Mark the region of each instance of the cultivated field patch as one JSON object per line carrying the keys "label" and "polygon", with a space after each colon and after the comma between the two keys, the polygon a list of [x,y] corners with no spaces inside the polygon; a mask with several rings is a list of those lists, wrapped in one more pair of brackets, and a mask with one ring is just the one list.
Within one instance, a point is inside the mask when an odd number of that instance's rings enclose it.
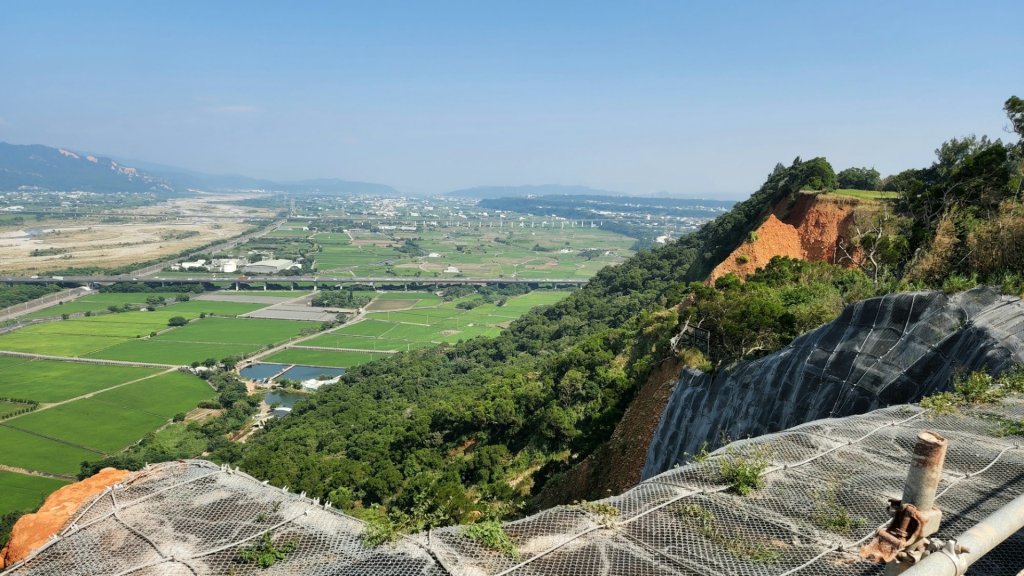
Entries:
{"label": "cultivated field patch", "polygon": [[412,309],[418,302],[418,300],[408,299],[376,299],[363,308],[368,311],[390,311]]}
{"label": "cultivated field patch", "polygon": [[77,447],[30,433],[11,428],[7,423],[16,423],[18,419],[13,419],[8,422],[0,423],[0,446],[4,446],[4,450],[0,457],[0,464],[66,476],[70,479],[79,471],[81,462],[101,458],[101,453]]}
{"label": "cultivated field patch", "polygon": [[0,500],[0,515],[12,512],[23,512],[32,511],[38,508],[49,494],[66,484],[66,481],[43,477],[20,474],[0,470],[0,492],[3,496]]}
{"label": "cultivated field patch", "polygon": [[[155,374],[160,369],[56,361],[51,360],[0,358],[0,396],[37,401],[44,404],[62,401],[92,392]],[[16,362],[4,362],[7,360],[19,360]]]}
{"label": "cultivated field patch", "polygon": [[5,422],[9,427],[50,437],[60,441],[109,454],[127,446],[166,422],[175,414],[193,408],[200,402],[214,397],[214,391],[203,381],[192,375],[175,372],[157,376],[45,410],[40,410]]}
{"label": "cultivated field patch", "polygon": [[183,342],[167,341],[152,338],[125,341],[87,355],[91,358],[125,361],[130,361],[172,365],[187,365],[193,362],[201,362],[208,359],[221,360],[229,357],[247,354],[257,350],[261,347],[250,344],[221,344],[201,342]]}
{"label": "cultivated field patch", "polygon": [[287,364],[299,364],[303,365],[348,368],[369,362],[387,355],[370,352],[326,351],[295,348],[291,348],[272,355],[266,359],[267,362]]}
{"label": "cultivated field patch", "polygon": [[152,293],[109,293],[102,292],[93,294],[62,304],[55,305],[23,316],[23,318],[30,319],[57,316],[65,313],[70,314],[75,314],[87,312],[106,312],[109,306],[122,306],[129,304],[141,307],[145,305],[147,298],[154,297],[164,297],[166,301],[171,302],[179,293],[168,292]]}
{"label": "cultivated field patch", "polygon": [[315,322],[287,321],[240,318],[206,318],[166,332],[152,339],[156,342],[198,342],[214,344],[241,344],[258,345],[275,344],[299,335],[304,328],[314,328],[320,325]]}
{"label": "cultivated field patch", "polygon": [[126,340],[125,338],[94,335],[64,335],[56,334],[50,331],[38,332],[32,329],[46,325],[34,325],[0,336],[0,350],[48,355],[74,357],[83,355],[116,345]]}
{"label": "cultivated field patch", "polygon": [[[292,348],[271,357],[267,361],[304,363],[315,365],[347,367],[376,359],[375,355],[365,356],[358,352],[405,351],[432,346],[443,343],[453,343],[481,336],[492,337],[498,335],[509,323],[536,306],[556,303],[569,293],[564,291],[537,291],[509,298],[501,307],[496,304],[483,304],[471,309],[459,308],[460,302],[478,299],[477,294],[444,303],[436,296],[438,304],[432,306],[395,311],[369,311],[366,319],[305,341],[300,345],[321,348],[333,348],[339,351]],[[391,301],[409,301],[412,293],[404,293],[406,298]]]}

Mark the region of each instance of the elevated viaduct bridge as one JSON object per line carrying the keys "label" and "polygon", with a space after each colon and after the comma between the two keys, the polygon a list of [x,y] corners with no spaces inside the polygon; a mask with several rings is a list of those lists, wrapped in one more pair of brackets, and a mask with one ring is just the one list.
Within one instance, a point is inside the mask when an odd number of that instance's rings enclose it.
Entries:
{"label": "elevated viaduct bridge", "polygon": [[394,285],[398,284],[413,285],[447,286],[452,285],[490,285],[513,284],[573,286],[581,286],[587,283],[588,279],[570,278],[475,278],[468,277],[446,278],[435,278],[376,276],[365,277],[316,275],[265,275],[243,276],[224,274],[197,274],[186,276],[172,276],[128,274],[116,275],[36,276],[1,276],[0,282],[22,284],[109,284],[117,282],[139,282],[169,284],[194,283],[232,283],[238,285],[254,285],[311,283],[315,286],[324,285],[351,285],[355,284],[376,285]]}

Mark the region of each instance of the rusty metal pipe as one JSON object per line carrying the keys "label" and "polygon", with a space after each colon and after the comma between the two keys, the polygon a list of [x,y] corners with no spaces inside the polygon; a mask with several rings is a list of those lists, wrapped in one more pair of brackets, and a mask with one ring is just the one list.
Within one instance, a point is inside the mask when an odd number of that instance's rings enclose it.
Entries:
{"label": "rusty metal pipe", "polygon": [[[1002,542],[1012,536],[1024,527],[1024,496],[1022,494],[950,542],[947,548],[930,554],[904,572],[902,576],[962,576],[970,566]],[[1009,573],[1024,566],[1024,559],[1020,559],[1021,565],[1014,567],[1007,566]]]}
{"label": "rusty metal pipe", "polygon": [[899,574],[907,567],[906,557],[909,552],[921,546],[926,538],[938,530],[942,516],[941,511],[934,507],[937,489],[941,476],[948,443],[941,435],[929,431],[923,431],[918,434],[901,501],[890,500],[890,512],[894,515],[888,526],[878,530],[874,538],[860,549],[860,556],[875,563],[887,562],[886,574]]}
{"label": "rusty metal pipe", "polygon": [[920,510],[926,512],[931,510],[934,506],[936,491],[941,476],[948,443],[945,438],[933,432],[923,430],[918,436],[918,440],[914,448],[913,458],[905,483],[902,500],[902,504],[912,504]]}

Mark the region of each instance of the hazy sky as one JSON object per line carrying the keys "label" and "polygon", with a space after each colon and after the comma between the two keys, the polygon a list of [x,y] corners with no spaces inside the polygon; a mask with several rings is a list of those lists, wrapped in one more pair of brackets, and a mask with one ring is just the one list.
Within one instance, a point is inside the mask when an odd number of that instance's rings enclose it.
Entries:
{"label": "hazy sky", "polygon": [[974,133],[1006,138],[1002,102],[1013,93],[1024,96],[1024,33],[1020,29],[1021,1],[782,1],[778,2],[514,1],[213,2],[11,1],[0,8],[0,140],[21,144],[40,143],[214,172],[282,179],[333,177],[383,182],[409,192],[430,193],[483,184],[580,184],[638,194],[665,191],[681,195],[743,198],[759,186],[776,162],[825,154],[837,169],[871,164],[886,173],[929,164],[936,146],[948,137]]}

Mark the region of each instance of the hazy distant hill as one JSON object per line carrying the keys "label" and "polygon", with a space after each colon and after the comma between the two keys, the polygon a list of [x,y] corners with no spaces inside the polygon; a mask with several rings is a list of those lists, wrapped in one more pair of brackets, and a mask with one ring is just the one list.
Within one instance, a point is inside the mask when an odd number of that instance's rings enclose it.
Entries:
{"label": "hazy distant hill", "polygon": [[550,196],[554,195],[571,196],[626,196],[622,193],[592,188],[584,186],[562,185],[549,184],[549,185],[495,186],[480,186],[452,191],[441,195],[449,197],[481,199],[498,198],[520,198],[532,196]]}
{"label": "hazy distant hill", "polygon": [[262,190],[300,194],[345,195],[400,195],[399,191],[389,185],[338,179],[317,179],[292,182],[282,182],[233,174],[209,174],[181,168],[139,161],[130,162],[164,178],[179,188],[211,191]]}
{"label": "hazy distant hill", "polygon": [[401,195],[399,191],[392,187],[384,184],[336,179],[315,179],[289,183],[282,183],[277,185],[278,190],[300,194],[345,195],[370,195],[393,196]]}
{"label": "hazy distant hill", "polygon": [[116,160],[99,155],[40,145],[17,145],[0,142],[0,191],[27,190],[110,192],[147,192],[165,195],[176,193],[186,193],[190,190],[227,191],[257,189],[298,194],[345,195],[400,195],[399,191],[389,185],[336,179],[321,179],[292,182],[281,182],[238,175],[215,175],[149,162],[130,160]]}
{"label": "hazy distant hill", "polygon": [[76,153],[68,150],[40,145],[17,145],[0,142],[0,190],[39,189],[54,191],[130,192],[151,192],[161,194],[173,193],[174,187],[163,178],[120,163],[109,158]]}
{"label": "hazy distant hill", "polygon": [[731,200],[662,198],[630,196],[586,195],[568,195],[562,194],[530,197],[531,198],[517,197],[485,198],[479,203],[480,207],[542,215],[553,214],[569,218],[588,218],[609,213],[646,213],[690,217],[711,217],[727,211],[737,203]]}

